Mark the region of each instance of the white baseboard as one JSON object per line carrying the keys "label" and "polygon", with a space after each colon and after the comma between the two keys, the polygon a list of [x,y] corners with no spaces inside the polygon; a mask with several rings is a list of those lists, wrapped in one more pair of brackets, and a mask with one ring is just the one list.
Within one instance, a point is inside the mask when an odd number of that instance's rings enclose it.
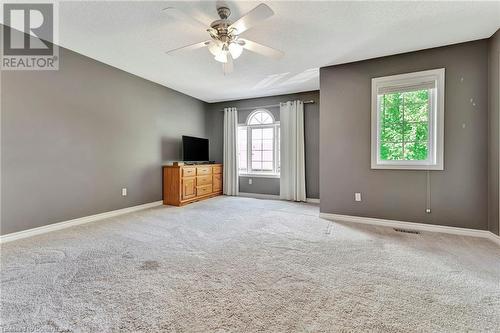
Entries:
{"label": "white baseboard", "polygon": [[348,222],[366,224],[396,228],[408,229],[413,230],[444,233],[457,235],[478,237],[490,239],[497,244],[500,245],[500,237],[487,230],[480,230],[464,228],[445,226],[412,222],[364,217],[325,213],[320,213],[320,218],[341,222]]}
{"label": "white baseboard", "polygon": [[490,231],[489,239],[491,240],[500,246],[500,236],[497,235],[491,232]]}
{"label": "white baseboard", "polygon": [[266,194],[254,193],[239,192],[239,196],[244,197],[254,198],[261,199],[278,200],[280,199],[279,195]]}
{"label": "white baseboard", "polygon": [[74,226],[96,221],[120,215],[150,208],[162,205],[162,200],[150,203],[144,204],[107,212],[83,217],[61,222],[51,224],[35,228],[12,233],[0,236],[0,243],[4,243],[37,235],[50,232],[67,228]]}
{"label": "white baseboard", "polygon": [[[239,196],[253,198],[261,199],[276,200],[280,200],[280,199],[279,195],[264,194],[256,193],[239,192]],[[311,203],[319,203],[320,201],[320,199],[312,198],[308,198],[307,197],[306,202]]]}

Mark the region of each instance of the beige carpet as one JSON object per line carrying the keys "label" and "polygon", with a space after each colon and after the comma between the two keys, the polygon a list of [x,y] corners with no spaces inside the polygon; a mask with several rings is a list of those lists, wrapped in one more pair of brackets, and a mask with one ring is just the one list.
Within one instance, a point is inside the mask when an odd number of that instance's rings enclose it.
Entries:
{"label": "beige carpet", "polygon": [[418,235],[398,233],[389,228],[332,223],[318,218],[318,207],[310,205],[242,198],[220,197],[180,208],[160,207],[51,233],[3,245],[1,259],[1,328],[6,332],[336,332],[359,331],[392,332],[500,332],[500,248],[488,240],[428,233]]}

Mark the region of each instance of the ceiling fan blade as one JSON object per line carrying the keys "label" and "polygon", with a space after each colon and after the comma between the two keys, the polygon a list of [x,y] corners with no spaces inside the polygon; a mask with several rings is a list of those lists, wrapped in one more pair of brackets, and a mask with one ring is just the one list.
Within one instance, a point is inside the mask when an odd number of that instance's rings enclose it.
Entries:
{"label": "ceiling fan blade", "polygon": [[241,38],[237,41],[240,41],[240,45],[241,45],[246,49],[253,52],[275,59],[279,59],[283,57],[285,55],[282,51],[263,45],[247,39],[243,39]]}
{"label": "ceiling fan blade", "polygon": [[167,7],[162,9],[162,12],[177,19],[186,21],[194,25],[200,26],[206,29],[207,26],[210,26],[210,22],[204,22],[202,19],[191,16],[180,10],[174,7]]}
{"label": "ceiling fan blade", "polygon": [[207,41],[200,42],[173,49],[165,52],[167,53],[165,54],[171,54],[180,51],[186,51],[193,50],[208,46],[208,44],[211,42],[207,40]]}
{"label": "ceiling fan blade", "polygon": [[261,3],[245,15],[232,24],[228,29],[235,29],[237,34],[240,34],[260,22],[275,14],[274,13],[273,10],[265,4]]}

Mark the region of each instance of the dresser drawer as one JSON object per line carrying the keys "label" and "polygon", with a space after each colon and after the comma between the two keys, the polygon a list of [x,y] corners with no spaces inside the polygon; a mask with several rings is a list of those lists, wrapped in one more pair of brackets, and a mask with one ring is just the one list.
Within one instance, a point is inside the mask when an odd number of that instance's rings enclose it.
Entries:
{"label": "dresser drawer", "polygon": [[182,177],[191,177],[196,175],[196,168],[194,167],[185,167],[183,168],[182,169]]}
{"label": "dresser drawer", "polygon": [[212,173],[212,167],[210,166],[197,166],[196,169],[197,175],[211,175]]}
{"label": "dresser drawer", "polygon": [[212,176],[210,175],[204,175],[202,176],[197,176],[197,180],[196,182],[197,186],[207,185],[212,184]]}
{"label": "dresser drawer", "polygon": [[207,194],[211,194],[212,192],[212,186],[210,183],[209,185],[197,186],[196,190],[197,190],[196,196],[202,196]]}
{"label": "dresser drawer", "polygon": [[217,166],[213,166],[213,174],[221,174],[222,172],[222,166],[218,165]]}

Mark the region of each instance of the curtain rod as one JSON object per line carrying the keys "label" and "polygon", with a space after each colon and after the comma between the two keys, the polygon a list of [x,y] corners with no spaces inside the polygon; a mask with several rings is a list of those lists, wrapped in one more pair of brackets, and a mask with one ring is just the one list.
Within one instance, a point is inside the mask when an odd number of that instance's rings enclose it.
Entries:
{"label": "curtain rod", "polygon": [[[247,110],[263,108],[279,107],[281,105],[279,104],[274,104],[270,105],[266,105],[250,107],[237,108],[237,110]],[[307,101],[303,101],[304,104],[313,104],[316,102],[313,100],[309,100]],[[223,111],[221,112],[225,111],[223,109],[219,111]]]}

